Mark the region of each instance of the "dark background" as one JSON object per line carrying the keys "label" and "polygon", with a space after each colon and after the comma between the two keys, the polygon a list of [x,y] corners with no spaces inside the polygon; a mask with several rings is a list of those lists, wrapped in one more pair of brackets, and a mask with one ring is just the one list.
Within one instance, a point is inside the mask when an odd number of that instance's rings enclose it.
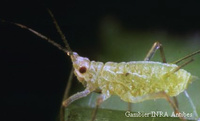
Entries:
{"label": "dark background", "polygon": [[[67,0],[31,1],[21,1],[23,0],[14,1],[8,0],[0,2],[0,17],[9,21],[18,22],[28,26],[61,43],[59,35],[58,35],[46,10],[47,7],[53,12],[55,16],[66,36],[72,49],[76,51],[81,55],[95,59],[96,55],[103,45],[100,44],[98,36],[98,25],[102,17],[108,15],[112,15],[119,19],[126,29],[143,31],[155,29],[157,30],[161,29],[180,36],[192,32],[200,30],[200,16],[199,3],[196,2],[172,1],[167,0],[163,1],[134,0],[130,2],[123,2],[118,0],[114,1],[71,1]],[[32,120],[55,121],[58,114],[62,96],[71,67],[70,59],[62,52],[45,41],[37,37],[28,31],[16,27],[7,23],[0,23],[0,66],[1,72],[0,76],[1,86],[1,108],[0,108],[3,121],[12,120],[12,121],[17,120],[23,121]]]}

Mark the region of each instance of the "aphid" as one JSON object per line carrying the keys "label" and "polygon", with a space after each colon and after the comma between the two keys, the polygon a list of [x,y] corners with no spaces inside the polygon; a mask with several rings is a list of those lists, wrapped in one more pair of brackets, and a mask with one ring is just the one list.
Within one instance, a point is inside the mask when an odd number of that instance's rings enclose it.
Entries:
{"label": "aphid", "polygon": [[[62,105],[65,107],[69,106],[72,102],[88,95],[93,91],[100,90],[101,94],[98,98],[96,102],[96,108],[94,112],[92,117],[92,121],[94,120],[97,112],[98,106],[112,95],[117,95],[126,102],[132,103],[136,103],[141,102],[146,100],[162,98],[166,99],[170,104],[173,108],[176,113],[180,113],[177,106],[177,103],[170,98],[178,95],[185,90],[190,83],[193,77],[190,73],[185,70],[180,68],[192,61],[192,59],[179,66],[176,64],[200,52],[200,50],[188,55],[173,63],[166,63],[166,61],[162,45],[158,42],[155,42],[143,61],[139,61],[123,62],[119,63],[111,62],[102,63],[102,62],[91,61],[87,58],[78,55],[78,53],[72,51],[64,35],[60,29],[52,13],[48,10],[62,39],[65,44],[65,47],[63,47],[52,40],[32,29],[21,24],[15,23],[10,23],[15,25],[28,30],[47,41],[66,53],[71,59],[73,67],[74,73],[79,81],[87,88],[83,91],[79,92],[67,98],[69,87],[66,88],[66,91]],[[159,48],[163,62],[155,62],[150,60]],[[71,79],[72,81],[72,76],[70,76],[69,83]],[[183,120],[185,118],[179,117]],[[1,21],[5,22],[4,20]]]}

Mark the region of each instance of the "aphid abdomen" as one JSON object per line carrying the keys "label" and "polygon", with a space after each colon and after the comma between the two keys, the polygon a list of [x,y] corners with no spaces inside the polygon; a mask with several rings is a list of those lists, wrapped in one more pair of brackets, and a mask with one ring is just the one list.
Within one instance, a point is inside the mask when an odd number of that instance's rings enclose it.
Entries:
{"label": "aphid abdomen", "polygon": [[136,102],[138,101],[133,101],[133,98],[143,96],[145,95],[154,93],[164,91],[170,96],[175,96],[185,90],[191,78],[191,74],[186,71],[182,69],[177,70],[179,71],[173,72],[178,66],[174,64],[164,64],[159,62],[143,61],[133,61],[127,63],[123,62],[121,63],[117,63],[109,62],[104,65],[100,75],[101,78],[98,80],[99,84],[98,84],[102,91],[111,94],[115,94],[119,96],[123,100],[129,102]]}

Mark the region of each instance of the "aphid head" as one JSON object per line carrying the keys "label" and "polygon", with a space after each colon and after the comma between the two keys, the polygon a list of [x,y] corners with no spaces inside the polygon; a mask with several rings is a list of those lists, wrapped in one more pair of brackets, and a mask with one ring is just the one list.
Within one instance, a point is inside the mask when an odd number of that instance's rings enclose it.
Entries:
{"label": "aphid head", "polygon": [[74,72],[78,79],[81,83],[85,84],[85,81],[87,81],[86,78],[88,76],[88,72],[87,74],[90,64],[90,60],[88,58],[79,56],[76,52],[72,52],[74,53],[71,55],[72,63],[73,61]]}

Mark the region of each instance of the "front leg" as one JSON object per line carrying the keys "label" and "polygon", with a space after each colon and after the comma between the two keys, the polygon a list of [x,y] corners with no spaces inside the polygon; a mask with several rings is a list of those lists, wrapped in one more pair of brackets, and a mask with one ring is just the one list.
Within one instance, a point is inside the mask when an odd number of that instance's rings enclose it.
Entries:
{"label": "front leg", "polygon": [[74,103],[74,101],[87,96],[87,95],[91,93],[91,91],[90,90],[86,88],[85,90],[77,93],[71,96],[67,99],[63,101],[62,105],[65,107],[69,106],[73,101]]}
{"label": "front leg", "polygon": [[97,98],[96,102],[96,106],[93,112],[92,116],[91,121],[94,121],[95,120],[98,109],[101,103],[110,97],[110,95],[102,94]]}

